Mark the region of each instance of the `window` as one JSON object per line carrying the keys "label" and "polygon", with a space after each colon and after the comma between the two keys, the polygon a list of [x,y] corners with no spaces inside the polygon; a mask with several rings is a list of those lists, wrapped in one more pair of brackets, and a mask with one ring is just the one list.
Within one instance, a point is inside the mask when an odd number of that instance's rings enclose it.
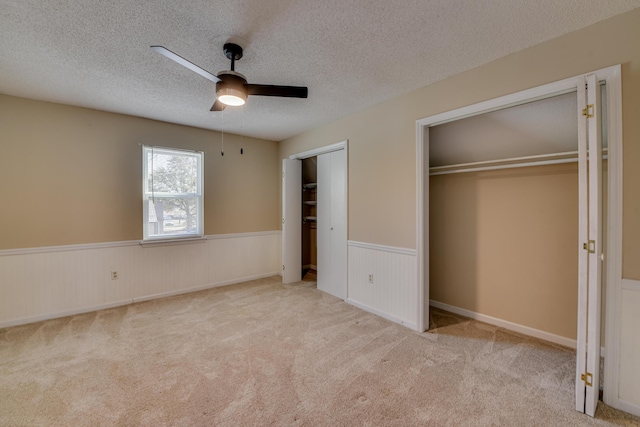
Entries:
{"label": "window", "polygon": [[143,217],[144,240],[163,239],[203,236],[203,152],[190,151],[147,146],[143,146]]}

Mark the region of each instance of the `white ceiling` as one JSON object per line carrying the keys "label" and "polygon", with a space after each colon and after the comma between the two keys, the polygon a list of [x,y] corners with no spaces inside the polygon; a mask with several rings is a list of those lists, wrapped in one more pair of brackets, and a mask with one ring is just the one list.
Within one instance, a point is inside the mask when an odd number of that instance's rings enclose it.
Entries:
{"label": "white ceiling", "polygon": [[[640,7],[640,0],[378,0],[358,1],[328,0],[111,0],[0,0],[0,93],[109,111],[176,123],[273,140],[281,140],[338,119],[378,103],[604,19]],[[163,45],[214,74],[230,67],[222,52],[222,44],[233,36],[242,39],[245,55],[236,65],[236,70],[244,74],[250,83],[309,86],[309,99],[250,97],[244,109],[228,109],[223,113],[208,111],[214,100],[215,84],[150,50],[149,45]]]}

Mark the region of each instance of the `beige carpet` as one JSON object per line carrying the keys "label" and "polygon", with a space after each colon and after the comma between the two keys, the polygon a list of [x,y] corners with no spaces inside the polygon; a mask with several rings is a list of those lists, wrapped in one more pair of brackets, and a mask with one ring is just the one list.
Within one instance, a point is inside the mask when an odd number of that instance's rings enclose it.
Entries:
{"label": "beige carpet", "polygon": [[0,426],[92,426],[109,425],[234,426],[271,425],[302,426],[393,425],[476,426],[499,425],[515,426],[640,425],[640,420],[600,404],[595,420],[573,410],[574,355],[571,350],[433,309],[430,333],[419,334],[353,307],[316,289],[314,281],[284,287],[276,277],[202,292],[0,330]]}

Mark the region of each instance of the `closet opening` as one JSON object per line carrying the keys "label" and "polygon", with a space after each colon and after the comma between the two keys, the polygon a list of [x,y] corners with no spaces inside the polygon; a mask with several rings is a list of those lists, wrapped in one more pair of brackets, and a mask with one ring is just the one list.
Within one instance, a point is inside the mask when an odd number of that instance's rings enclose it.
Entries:
{"label": "closet opening", "polygon": [[561,344],[575,347],[578,312],[578,242],[579,236],[577,95],[572,92],[461,119],[429,128],[429,189],[430,305],[449,311],[462,309],[540,331],[539,336]]}
{"label": "closet opening", "polygon": [[302,159],[302,223],[301,228],[302,280],[312,282],[317,280],[317,184],[317,156]]}
{"label": "closet opening", "polygon": [[283,283],[299,282],[306,275],[311,282],[315,274],[318,289],[345,300],[347,296],[347,170],[348,166],[347,151],[347,140],[343,142],[292,155],[289,159],[283,159],[283,235],[282,239]]}
{"label": "closet opening", "polygon": [[576,378],[576,409],[593,416],[597,404],[601,347],[600,330],[604,298],[600,297],[605,275],[607,284],[607,329],[605,399],[617,382],[617,351],[620,332],[615,311],[621,284],[621,128],[620,67],[616,66],[461,108],[417,121],[416,155],[418,283],[417,287],[418,327],[421,331],[429,328],[429,305],[464,314],[473,318],[577,349]]}

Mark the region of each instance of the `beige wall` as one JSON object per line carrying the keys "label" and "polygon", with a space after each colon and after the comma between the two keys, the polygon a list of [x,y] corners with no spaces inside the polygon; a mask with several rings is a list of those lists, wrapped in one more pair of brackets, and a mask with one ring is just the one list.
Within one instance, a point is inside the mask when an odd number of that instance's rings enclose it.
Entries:
{"label": "beige wall", "polygon": [[6,249],[142,239],[141,162],[141,144],[200,150],[205,152],[205,234],[217,234],[274,230],[279,229],[278,196],[279,179],[278,172],[277,143],[249,138],[243,140],[244,155],[240,155],[239,137],[225,133],[225,157],[220,156],[220,133],[121,115],[0,95],[0,193],[2,200],[0,211],[0,249]]}
{"label": "beige wall", "polygon": [[415,146],[416,120],[450,110],[613,65],[622,63],[623,81],[624,210],[623,235],[623,275],[640,280],[640,199],[637,195],[640,190],[640,169],[636,165],[640,163],[640,122],[637,118],[640,111],[640,10],[635,10],[584,29],[525,50],[370,108],[343,119],[282,142],[279,147],[281,159],[290,154],[349,139],[349,240],[410,248],[416,248],[415,227]]}
{"label": "beige wall", "polygon": [[577,163],[437,176],[430,177],[430,299],[454,306],[496,317],[572,339],[576,338],[578,263],[578,184]]}

